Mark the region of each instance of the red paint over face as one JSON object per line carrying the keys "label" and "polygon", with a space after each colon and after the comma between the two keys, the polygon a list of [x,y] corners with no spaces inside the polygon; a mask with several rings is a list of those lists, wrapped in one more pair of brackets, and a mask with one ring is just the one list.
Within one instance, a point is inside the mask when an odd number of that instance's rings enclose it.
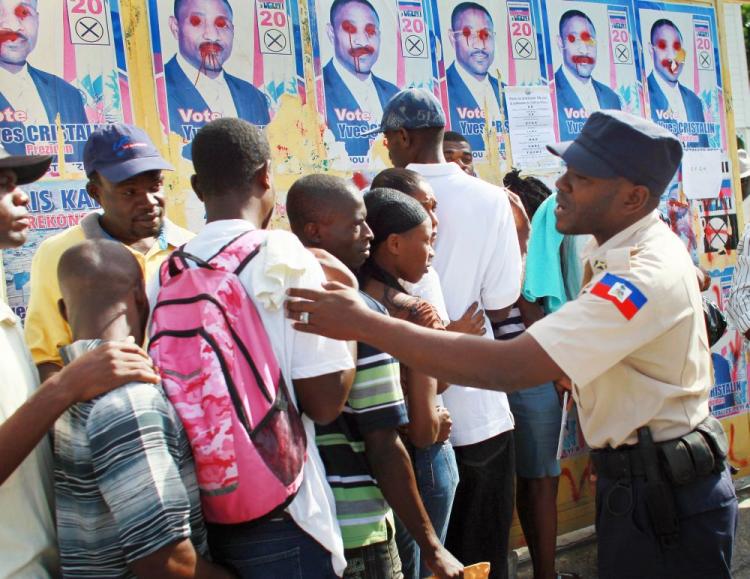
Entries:
{"label": "red paint over face", "polygon": [[490,31],[486,28],[484,28],[478,31],[478,37],[484,44],[490,37]]}
{"label": "red paint over face", "polygon": [[594,64],[595,62],[594,58],[586,55],[575,55],[571,57],[572,62],[579,64]]}
{"label": "red paint over face", "polygon": [[226,28],[229,24],[227,19],[222,16],[220,16],[215,19],[214,23],[217,28]]}
{"label": "red paint over face", "polygon": [[29,8],[25,6],[21,5],[18,5],[15,9],[14,13],[16,17],[20,19],[24,19],[30,16],[31,12]]}
{"label": "red paint over face", "polygon": [[341,27],[347,34],[352,35],[357,33],[357,28],[352,22],[348,20],[344,20],[341,24]]}
{"label": "red paint over face", "polygon": [[0,30],[0,45],[4,42],[13,42],[19,39],[20,35],[14,31],[8,30]]}
{"label": "red paint over face", "polygon": [[196,27],[201,25],[202,21],[201,17],[197,15],[194,14],[190,16],[189,20],[191,25]]}
{"label": "red paint over face", "polygon": [[370,37],[375,36],[377,33],[377,29],[375,25],[371,23],[370,23],[365,26],[365,33]]}
{"label": "red paint over face", "polygon": [[464,27],[462,31],[462,33],[468,44],[468,41],[471,36],[471,29],[467,26],[468,27]]}
{"label": "red paint over face", "polygon": [[673,43],[673,47],[675,51],[680,51],[682,47],[680,41],[676,41]]}
{"label": "red paint over face", "polygon": [[591,33],[587,30],[583,30],[585,31],[581,32],[581,40],[585,41],[583,42],[589,42],[587,41],[591,40]]}
{"label": "red paint over face", "polygon": [[572,45],[576,40],[576,35],[574,34],[568,34],[568,43],[569,41]]}
{"label": "red paint over face", "polygon": [[657,43],[657,47],[661,50],[666,50],[667,48],[667,44],[666,40],[662,39],[659,39]]}

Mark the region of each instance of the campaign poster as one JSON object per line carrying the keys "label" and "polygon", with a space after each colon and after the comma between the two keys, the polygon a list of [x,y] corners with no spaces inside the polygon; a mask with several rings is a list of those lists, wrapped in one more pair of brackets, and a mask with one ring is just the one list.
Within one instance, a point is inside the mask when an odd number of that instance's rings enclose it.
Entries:
{"label": "campaign poster", "polygon": [[351,168],[368,168],[372,145],[377,135],[363,134],[378,127],[386,104],[401,88],[416,87],[436,91],[433,59],[435,40],[431,26],[431,6],[427,0],[308,0],[314,69],[319,112],[326,121],[326,131],[324,137],[330,158],[348,157]]}
{"label": "campaign poster", "polygon": [[668,129],[680,139],[686,149],[726,149],[725,118],[718,43],[714,9],[703,6],[646,2],[638,2],[638,6],[649,109],[652,120]]}
{"label": "campaign poster", "polygon": [[541,25],[537,1],[515,0],[465,2],[461,0],[433,0],[436,22],[435,27],[441,34],[442,58],[438,65],[442,92],[450,129],[463,135],[470,143],[475,161],[485,159],[488,144],[504,159],[506,158],[508,121],[505,91],[507,87],[544,85],[542,59],[543,51]]}
{"label": "campaign poster", "polygon": [[545,4],[545,25],[547,45],[547,71],[557,122],[557,134],[560,141],[568,141],[576,138],[590,114],[601,109],[616,109],[642,116],[644,107],[636,23],[631,1],[597,0],[567,2],[547,0]]}
{"label": "campaign poster", "polygon": [[[730,325],[726,333],[712,348],[711,353],[714,376],[714,383],[710,395],[709,403],[712,413],[718,418],[724,418],[746,412],[750,409],[748,399],[747,370],[745,360],[745,340],[738,330]],[[726,306],[734,272],[734,266],[709,270],[712,283],[705,295],[723,310]]]}
{"label": "campaign poster", "polygon": [[10,154],[47,154],[55,156],[50,172],[51,177],[63,172],[82,171],[83,148],[91,132],[100,124],[120,121],[133,122],[118,0],[4,0],[0,5],[0,142]]}
{"label": "campaign poster", "polygon": [[[78,224],[85,215],[99,208],[99,204],[87,194],[84,181],[78,180],[44,179],[21,187],[29,196],[30,228],[27,242],[22,247],[3,250],[2,254],[8,305],[21,319],[25,319],[26,311],[30,290],[30,275],[32,258],[40,243],[50,236]],[[51,277],[57,272],[48,272]]]}
{"label": "campaign poster", "polygon": [[238,117],[261,127],[267,126],[277,112],[282,95],[287,94],[304,96],[302,65],[302,50],[296,0],[149,0],[148,5],[158,108],[165,130],[178,136],[182,143],[182,157],[191,160],[191,143],[197,131],[208,122],[223,117]]}

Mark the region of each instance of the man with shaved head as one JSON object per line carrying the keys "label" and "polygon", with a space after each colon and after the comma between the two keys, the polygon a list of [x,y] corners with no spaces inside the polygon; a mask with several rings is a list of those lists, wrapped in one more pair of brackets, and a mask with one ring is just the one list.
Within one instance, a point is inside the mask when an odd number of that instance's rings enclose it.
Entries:
{"label": "man with shaved head", "polygon": [[[364,343],[357,343],[357,372],[344,410],[334,422],[316,427],[316,439],[326,470],[328,481],[333,489],[348,562],[344,577],[402,577],[402,565],[396,545],[393,512],[398,517],[420,547],[424,561],[438,577],[458,577],[462,567],[443,546],[435,531],[418,492],[411,460],[397,430],[408,423],[397,360]],[[326,250],[356,273],[368,257],[373,234],[366,221],[367,214],[362,195],[353,183],[332,175],[314,174],[300,178],[290,188],[287,197],[287,210],[292,230],[306,247]],[[362,291],[359,298],[372,310],[387,315],[383,306]]]}
{"label": "man with shaved head", "polygon": [[[158,385],[134,382],[91,401],[77,403],[55,423],[55,490],[58,538],[63,576],[100,577],[106,572],[112,576],[167,577],[232,577],[227,571],[205,560],[208,550],[197,482],[189,443],[177,414]],[[60,258],[57,274],[62,296],[58,307],[73,331],[73,343],[60,349],[65,363],[69,364],[106,341],[133,338],[142,344],[149,310],[141,269],[134,255],[119,242],[101,239],[84,241],[66,250]]]}
{"label": "man with shaved head", "polygon": [[[50,135],[56,135],[55,121],[58,115],[63,126],[88,123],[80,90],[57,76],[38,69],[28,63],[28,57],[36,47],[39,34],[39,8],[43,3],[36,0],[0,0],[0,100],[0,109],[6,113],[12,111],[12,115],[5,115],[0,124],[0,143],[13,155],[25,154],[26,140],[18,141],[16,134],[24,132],[24,125],[47,125]],[[72,143],[65,156],[67,161],[81,162],[84,140]],[[86,133],[83,131],[66,131],[66,134]],[[50,4],[43,7],[50,10]],[[40,141],[33,145],[42,145]]]}
{"label": "man with shaved head", "polygon": [[[154,382],[158,379],[146,354],[133,343],[109,342],[88,353],[40,385],[38,374],[24,343],[20,320],[5,303],[0,301],[0,442],[0,576],[45,578],[57,575],[57,553],[52,508],[52,460],[47,434],[57,418],[72,404],[98,396],[115,387],[134,380]],[[26,241],[29,229],[28,196],[19,186],[32,183],[44,175],[51,161],[49,156],[11,156],[0,146],[0,249],[18,248]]]}

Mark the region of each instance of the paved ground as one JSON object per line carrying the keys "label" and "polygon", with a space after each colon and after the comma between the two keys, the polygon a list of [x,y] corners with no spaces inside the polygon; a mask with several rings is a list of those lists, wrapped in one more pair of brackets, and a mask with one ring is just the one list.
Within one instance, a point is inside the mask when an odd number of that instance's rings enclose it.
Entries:
{"label": "paved ground", "polygon": [[[576,572],[584,579],[599,579],[596,570],[596,549],[595,536],[591,527],[559,539],[558,546],[557,569]],[[750,478],[738,481],[738,494],[740,501],[740,510],[739,523],[733,561],[733,579],[750,579]],[[516,573],[511,572],[511,579],[534,579],[526,548],[515,551],[518,558],[518,567]],[[561,543],[567,544],[561,547]]]}

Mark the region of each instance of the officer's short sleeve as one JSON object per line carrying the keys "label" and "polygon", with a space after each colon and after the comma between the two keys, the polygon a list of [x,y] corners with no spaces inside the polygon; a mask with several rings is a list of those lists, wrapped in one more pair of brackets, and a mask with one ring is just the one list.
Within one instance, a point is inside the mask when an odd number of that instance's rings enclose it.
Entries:
{"label": "officer's short sleeve", "polygon": [[618,363],[627,356],[652,341],[691,312],[664,298],[665,292],[650,288],[630,272],[616,275],[608,273],[596,277],[576,300],[567,303],[561,309],[537,322],[527,330],[531,335],[558,365],[579,387],[583,387]]}

